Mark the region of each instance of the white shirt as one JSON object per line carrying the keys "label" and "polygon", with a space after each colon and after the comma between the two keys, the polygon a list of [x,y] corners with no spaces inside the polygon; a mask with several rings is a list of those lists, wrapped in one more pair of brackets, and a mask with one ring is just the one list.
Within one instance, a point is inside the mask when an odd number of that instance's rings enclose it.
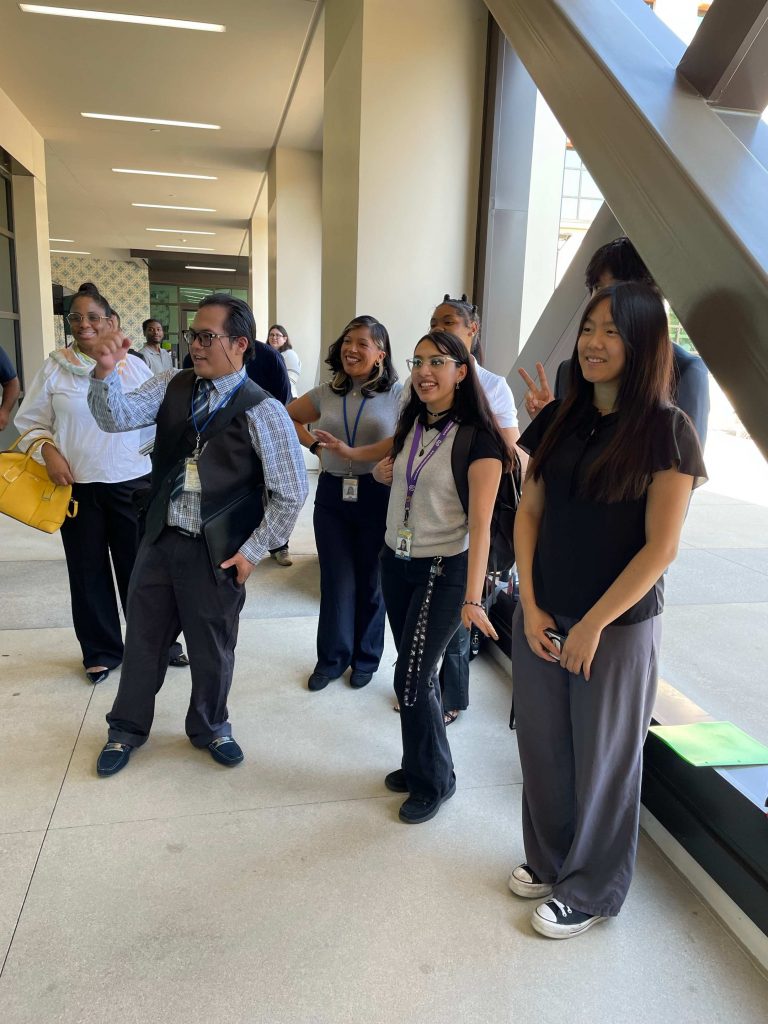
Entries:
{"label": "white shirt", "polygon": [[[510,387],[505,378],[489,371],[483,367],[475,359],[474,367],[479,382],[488,401],[490,408],[496,419],[498,427],[502,429],[518,427],[518,420],[514,398]],[[410,396],[411,379],[409,376],[404,383],[401,401],[401,408],[406,404]]]}
{"label": "white shirt", "polygon": [[[57,448],[67,460],[77,483],[116,483],[144,476],[151,471],[151,459],[138,453],[141,440],[140,429],[114,435],[101,431],[87,405],[90,377],[74,375],[49,356],[30,384],[14,422],[20,434],[33,427],[33,431],[22,444],[24,451],[36,436],[48,435],[53,438]],[[129,392],[152,377],[151,369],[141,360],[130,355],[116,367],[123,391]],[[39,452],[35,457],[41,463]]]}
{"label": "white shirt", "polygon": [[142,348],[141,353],[142,357],[146,360],[152,374],[155,375],[174,368],[170,351],[161,348],[157,351],[151,346],[147,344]]}
{"label": "white shirt", "polygon": [[291,349],[287,349],[280,352],[285,363],[291,387],[291,394],[294,399],[297,397],[297,385],[301,369],[301,362],[299,357],[295,350]]}

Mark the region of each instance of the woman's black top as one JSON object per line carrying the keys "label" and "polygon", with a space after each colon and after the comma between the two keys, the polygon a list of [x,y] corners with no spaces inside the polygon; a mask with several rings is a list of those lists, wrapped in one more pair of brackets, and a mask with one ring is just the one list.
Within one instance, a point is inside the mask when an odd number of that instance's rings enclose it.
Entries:
{"label": "woman's black top", "polygon": [[[581,487],[586,470],[611,442],[620,413],[602,416],[591,406],[576,422],[572,431],[565,435],[544,464],[542,478],[545,489],[545,505],[533,562],[533,585],[536,604],[550,614],[581,618],[595,605],[646,542],[645,519],[647,493],[634,501],[600,502],[582,496]],[[695,478],[694,487],[707,479],[697,433],[685,413],[671,406],[657,419],[649,474],[674,467]],[[615,620],[614,625],[633,624],[662,613],[663,607],[663,577],[639,601]],[[533,455],[562,403],[556,400],[545,407],[523,433],[518,446]]]}

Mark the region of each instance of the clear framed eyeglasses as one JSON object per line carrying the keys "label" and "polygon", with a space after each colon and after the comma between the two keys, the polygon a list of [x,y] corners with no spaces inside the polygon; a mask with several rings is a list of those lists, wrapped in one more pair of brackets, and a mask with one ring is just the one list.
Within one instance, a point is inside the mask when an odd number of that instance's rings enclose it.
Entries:
{"label": "clear framed eyeglasses", "polygon": [[419,357],[415,357],[411,359],[407,359],[406,363],[410,371],[420,369],[425,365],[434,370],[442,370],[450,362],[460,366],[460,361],[452,357],[446,356],[433,356],[426,359]]}

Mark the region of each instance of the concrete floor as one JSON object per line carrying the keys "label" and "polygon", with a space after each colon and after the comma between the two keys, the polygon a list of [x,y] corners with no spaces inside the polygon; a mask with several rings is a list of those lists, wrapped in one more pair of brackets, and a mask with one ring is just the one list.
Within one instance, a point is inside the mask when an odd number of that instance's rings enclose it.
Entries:
{"label": "concrete floor", "polygon": [[[189,1024],[220,1019],[232,1024],[439,1024],[483,1022],[645,1022],[765,1024],[768,983],[649,841],[642,838],[637,875],[622,916],[570,942],[553,943],[534,935],[528,922],[532,907],[508,893],[505,877],[521,856],[519,767],[514,736],[507,727],[511,681],[491,660],[479,659],[472,669],[472,707],[449,732],[457,768],[458,793],[433,822],[411,828],[396,821],[400,799],[383,787],[383,775],[399,763],[399,723],[391,708],[391,669],[384,666],[371,685],[358,693],[339,681],[317,695],[306,692],[305,679],[313,664],[318,584],[309,505],[291,544],[296,561],[290,570],[266,562],[252,576],[238,644],[238,663],[230,707],[235,734],[247,752],[245,765],[228,771],[188,744],[182,730],[189,685],[187,670],[171,670],[160,696],[153,737],[116,779],[99,780],[93,771],[117,679],[94,688],[85,683],[71,626],[60,540],[0,521],[0,712],[6,725],[0,756],[0,1018],[4,1024],[102,1024],[113,1019],[132,1024]],[[746,601],[767,601],[754,579]],[[395,658],[390,643],[383,666]]]}

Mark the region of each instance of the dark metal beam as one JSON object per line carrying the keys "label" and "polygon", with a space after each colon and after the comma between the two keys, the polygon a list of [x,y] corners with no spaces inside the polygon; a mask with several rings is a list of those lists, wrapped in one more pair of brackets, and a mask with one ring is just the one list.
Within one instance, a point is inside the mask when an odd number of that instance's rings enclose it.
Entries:
{"label": "dark metal beam", "polygon": [[[684,45],[640,4],[622,0],[606,0],[598,6],[590,0],[489,0],[485,2],[589,168],[618,221],[631,238],[755,441],[768,454],[768,171],[717,114],[676,72]],[[753,130],[757,149],[768,126],[759,122]]]}
{"label": "dark metal beam", "polygon": [[761,114],[768,104],[768,2],[764,0],[715,0],[692,41],[678,67],[680,73],[707,101],[716,106]]}

